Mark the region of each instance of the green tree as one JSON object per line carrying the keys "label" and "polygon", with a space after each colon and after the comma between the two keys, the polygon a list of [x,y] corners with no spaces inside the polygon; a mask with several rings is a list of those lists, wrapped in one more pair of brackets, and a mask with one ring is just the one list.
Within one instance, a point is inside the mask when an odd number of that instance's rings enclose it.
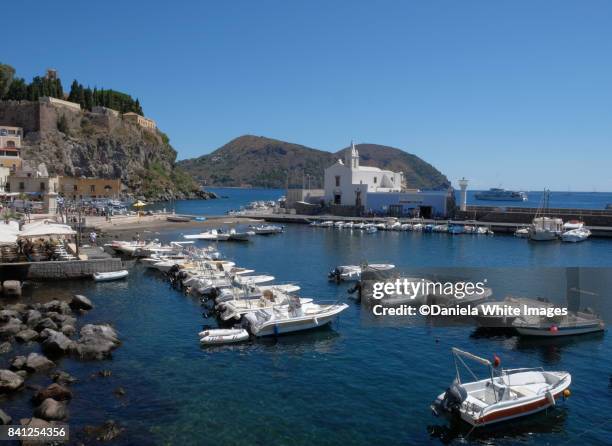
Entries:
{"label": "green tree", "polygon": [[8,92],[14,76],[16,70],[12,66],[5,64],[0,63],[0,99],[4,97],[4,95]]}

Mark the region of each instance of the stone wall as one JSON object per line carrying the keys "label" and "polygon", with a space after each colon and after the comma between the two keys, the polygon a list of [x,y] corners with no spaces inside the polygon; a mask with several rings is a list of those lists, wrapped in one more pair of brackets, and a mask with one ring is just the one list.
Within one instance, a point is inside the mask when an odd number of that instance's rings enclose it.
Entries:
{"label": "stone wall", "polygon": [[6,264],[0,264],[0,278],[2,281],[7,280],[59,280],[72,279],[91,278],[94,272],[106,272],[117,271],[123,269],[123,265],[121,259],[115,258],[109,259],[84,260],[72,261],[55,261],[24,263]]}
{"label": "stone wall", "polygon": [[29,132],[37,132],[40,127],[39,105],[37,102],[23,101],[0,101],[0,124],[12,126],[22,127],[24,131],[24,136]]}

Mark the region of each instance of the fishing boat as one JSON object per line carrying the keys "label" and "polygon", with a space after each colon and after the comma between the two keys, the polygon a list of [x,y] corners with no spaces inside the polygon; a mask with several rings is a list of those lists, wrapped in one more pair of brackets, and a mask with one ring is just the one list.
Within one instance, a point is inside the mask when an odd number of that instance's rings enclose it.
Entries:
{"label": "fishing boat", "polygon": [[118,270],[120,271],[106,272],[101,272],[93,273],[93,277],[94,281],[99,282],[119,280],[125,278],[129,274],[127,270]]}
{"label": "fishing boat", "polygon": [[329,280],[340,282],[341,281],[357,281],[361,280],[361,274],[364,267],[374,271],[387,271],[395,268],[395,265],[391,264],[368,264],[363,266],[359,265],[348,265],[338,266],[329,272],[328,276]]}
{"label": "fishing boat", "polygon": [[562,317],[550,318],[542,316],[522,316],[518,318],[513,322],[513,326],[520,335],[525,336],[550,337],[557,337],[587,334],[605,330],[605,325],[603,321],[594,314],[589,312],[575,312]]}
{"label": "fishing boat", "polygon": [[[432,305],[436,305],[448,307],[455,306],[474,306],[479,304],[491,297],[493,293],[491,288],[484,287],[481,292],[473,291],[475,292],[469,294],[465,292],[459,293],[443,293],[444,290],[434,291],[427,296],[427,304]],[[467,284],[464,282],[455,282],[453,288],[454,290],[463,289],[465,290]]]}
{"label": "fishing boat", "polygon": [[233,329],[213,329],[205,330],[199,333],[200,339],[200,343],[206,345],[216,345],[243,342],[249,339],[249,334],[247,330],[239,328],[235,328]]}
{"label": "fishing boat", "polygon": [[243,318],[244,323],[250,333],[257,337],[270,336],[287,333],[312,329],[326,325],[333,321],[340,313],[348,308],[348,304],[318,304],[312,303],[301,304],[299,298],[294,297],[288,305],[267,309],[259,310],[245,314]]}
{"label": "fishing boat", "polygon": [[474,197],[479,200],[490,201],[525,201],[529,198],[526,193],[521,191],[515,191],[507,190],[500,188],[491,188],[487,191],[483,191],[475,193]]}
{"label": "fishing boat", "polygon": [[581,227],[582,228],[572,229],[565,232],[561,235],[561,241],[566,242],[574,243],[581,242],[587,240],[590,235],[591,235],[591,231],[587,228]]}
{"label": "fishing boat", "polygon": [[561,218],[550,217],[546,216],[549,208],[550,191],[544,190],[540,207],[539,207],[531,226],[529,228],[529,232],[528,236],[530,240],[537,241],[550,241],[557,240],[563,232],[563,222]]}
{"label": "fishing boat", "polygon": [[263,225],[253,225],[249,226],[250,231],[254,232],[257,235],[266,235],[282,233],[283,231],[283,227],[278,225],[261,224]]}
{"label": "fishing boat", "polygon": [[[475,427],[481,427],[533,414],[555,406],[559,400],[570,396],[571,374],[564,371],[545,371],[541,368],[499,369],[500,361],[496,356],[493,362],[489,360],[452,347],[456,376],[450,387],[436,398],[431,408],[435,415],[444,414],[456,416]],[[488,368],[488,377],[478,380],[477,376],[467,364],[466,359]],[[462,382],[460,368],[466,368],[476,381]]]}

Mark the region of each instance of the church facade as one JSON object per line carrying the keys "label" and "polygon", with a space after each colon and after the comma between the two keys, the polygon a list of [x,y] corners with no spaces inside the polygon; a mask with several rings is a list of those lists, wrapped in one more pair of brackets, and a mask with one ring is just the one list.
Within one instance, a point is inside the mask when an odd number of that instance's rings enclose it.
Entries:
{"label": "church facade", "polygon": [[401,192],[403,185],[403,172],[394,172],[373,167],[360,165],[358,150],[352,142],[350,151],[346,153],[344,161],[340,159],[333,165],[325,169],[324,178],[325,201],[329,204],[362,207],[367,210],[367,199],[368,193],[381,192]]}

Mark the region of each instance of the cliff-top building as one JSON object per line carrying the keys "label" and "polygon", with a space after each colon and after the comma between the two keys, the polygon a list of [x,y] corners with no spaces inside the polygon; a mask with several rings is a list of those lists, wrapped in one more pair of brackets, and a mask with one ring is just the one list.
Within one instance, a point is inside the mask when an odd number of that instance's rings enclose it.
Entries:
{"label": "cliff-top building", "polygon": [[123,114],[123,119],[128,122],[135,124],[147,129],[154,130],[156,129],[156,122],[151,119],[144,117],[133,112],[128,112]]}

